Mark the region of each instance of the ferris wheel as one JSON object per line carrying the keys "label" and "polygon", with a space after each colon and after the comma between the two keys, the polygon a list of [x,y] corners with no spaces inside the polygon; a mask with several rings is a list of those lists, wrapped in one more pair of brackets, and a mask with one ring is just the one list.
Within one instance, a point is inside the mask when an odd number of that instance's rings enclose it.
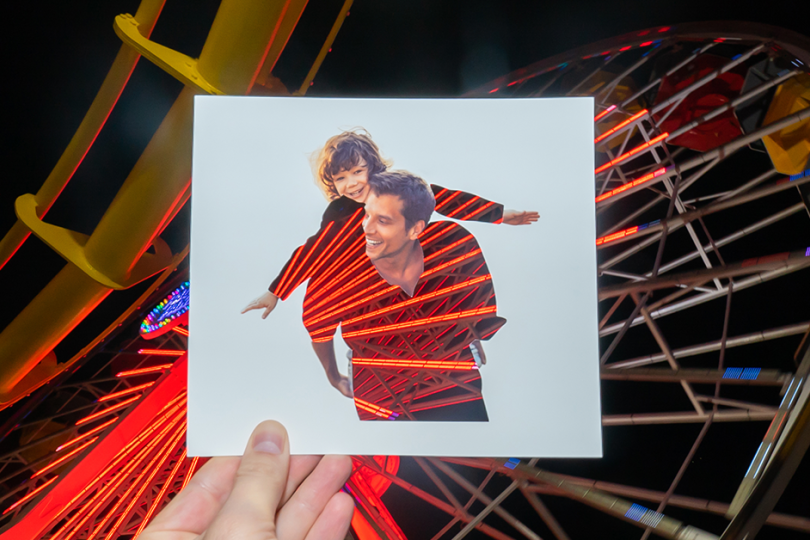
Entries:
{"label": "ferris wheel", "polygon": [[[345,489],[357,500],[352,534],[360,540],[414,538],[579,538],[598,527],[603,537],[653,534],[666,538],[743,538],[765,526],[772,538],[810,533],[810,520],[800,487],[808,472],[799,465],[810,440],[808,301],[810,297],[810,164],[810,40],[772,27],[713,23],[653,28],[588,45],[508,74],[473,94],[493,97],[593,96],[597,229],[601,351],[606,449],[603,464],[495,458],[354,457],[355,471]],[[0,457],[0,538],[135,538],[203,463],[185,456],[185,358],[189,286],[183,266],[186,252],[171,256],[156,244],[153,258],[165,260],[158,277],[131,307],[48,383],[8,402],[0,433],[6,442]],[[118,24],[142,53],[166,69],[178,69],[155,48],[128,34],[126,18]],[[450,384],[460,376],[440,366],[427,366]],[[731,494],[710,486],[729,476],[736,478]],[[53,235],[24,212],[36,235]],[[204,79],[196,90],[217,93],[220,89]],[[673,449],[665,456],[648,455],[663,448]],[[786,489],[797,500],[779,500]]]}

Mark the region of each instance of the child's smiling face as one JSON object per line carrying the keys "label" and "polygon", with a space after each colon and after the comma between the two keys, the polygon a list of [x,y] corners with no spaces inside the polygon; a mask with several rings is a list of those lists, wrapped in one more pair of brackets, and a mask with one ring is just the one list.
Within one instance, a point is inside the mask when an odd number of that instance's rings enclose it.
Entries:
{"label": "child's smiling face", "polygon": [[344,169],[334,175],[333,180],[334,187],[339,196],[345,196],[359,203],[364,204],[368,196],[369,190],[367,183],[368,179],[368,167],[366,161],[362,160],[357,164],[348,169]]}

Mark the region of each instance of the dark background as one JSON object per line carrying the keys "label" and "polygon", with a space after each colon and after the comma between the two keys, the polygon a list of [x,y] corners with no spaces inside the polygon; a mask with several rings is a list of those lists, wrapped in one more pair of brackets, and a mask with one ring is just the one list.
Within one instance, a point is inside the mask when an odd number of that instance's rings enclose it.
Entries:
{"label": "dark background", "polygon": [[[457,96],[511,71],[578,46],[644,28],[718,19],[761,22],[807,34],[807,18],[799,15],[800,2],[509,2],[483,1],[356,0],[308,95],[312,96]],[[3,177],[0,187],[0,235],[16,221],[13,202],[22,193],[36,193],[73,135],[121,46],[113,31],[113,18],[120,13],[135,13],[138,3],[130,0],[16,3],[3,8],[4,91]],[[143,58],[95,145],[49,214],[47,221],[90,234],[182,87],[177,81]],[[605,429],[605,459],[573,462],[569,460],[545,460],[543,467],[599,479],[665,490],[700,428],[700,425],[669,426],[669,433],[682,443],[657,438],[654,425]],[[738,467],[746,468],[762,433],[751,435],[749,426],[729,424],[712,427],[704,444],[708,456],[728,451],[728,441],[739,438],[743,450],[728,455],[727,470],[700,468],[703,450],[678,492],[716,500],[730,500],[739,481]],[[0,328],[4,328],[65,263],[37,239],[30,238],[0,274]],[[341,0],[311,0],[274,73],[291,91],[297,89],[318,52],[343,2]],[[214,0],[168,0],[151,39],[196,58],[202,47],[219,2]],[[113,294],[57,348],[57,357],[65,361],[139,294],[140,288]],[[573,510],[552,507],[573,537],[590,537],[603,518],[579,505]],[[187,243],[188,212],[184,210],[164,234],[175,252]],[[665,513],[702,527],[722,531],[723,519],[669,508]],[[782,511],[803,513],[800,499],[808,502],[807,487],[791,486],[793,500],[782,502]],[[421,539],[420,522],[431,521],[426,513],[421,520],[396,513],[408,523],[408,534]],[[392,487],[390,507],[407,513]],[[654,402],[656,395],[635,394],[635,400]],[[630,538],[641,534],[629,524],[622,529]],[[800,320],[801,314],[789,315],[779,325]],[[577,507],[587,512],[588,520],[576,520]],[[631,412],[617,402],[612,412]],[[722,321],[722,302],[713,303]],[[403,462],[403,470],[417,466]]]}

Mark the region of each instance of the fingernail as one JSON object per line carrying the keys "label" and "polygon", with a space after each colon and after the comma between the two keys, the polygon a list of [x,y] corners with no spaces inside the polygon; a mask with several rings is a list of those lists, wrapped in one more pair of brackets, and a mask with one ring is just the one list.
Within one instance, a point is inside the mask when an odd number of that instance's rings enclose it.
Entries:
{"label": "fingernail", "polygon": [[253,443],[253,450],[257,452],[267,453],[276,455],[282,453],[283,441],[281,435],[274,433],[263,433],[256,436]]}

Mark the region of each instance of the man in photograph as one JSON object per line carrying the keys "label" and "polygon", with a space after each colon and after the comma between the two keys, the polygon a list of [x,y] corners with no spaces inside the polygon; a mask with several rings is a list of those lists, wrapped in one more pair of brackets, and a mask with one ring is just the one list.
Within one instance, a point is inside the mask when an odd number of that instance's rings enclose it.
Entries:
{"label": "man in photograph", "polygon": [[[313,347],[332,385],[345,395],[354,397],[360,419],[435,420],[487,421],[478,368],[486,361],[480,341],[489,339],[506,321],[498,316],[493,284],[480,248],[473,235],[456,223],[445,221],[428,223],[436,201],[427,183],[406,171],[386,171],[368,178],[370,191],[362,221],[364,241],[337,251],[327,264],[323,275],[309,283],[304,304],[304,322],[313,342]],[[338,372],[332,339],[339,325],[352,356],[351,381]],[[335,230],[345,230],[351,223],[335,224]]]}

